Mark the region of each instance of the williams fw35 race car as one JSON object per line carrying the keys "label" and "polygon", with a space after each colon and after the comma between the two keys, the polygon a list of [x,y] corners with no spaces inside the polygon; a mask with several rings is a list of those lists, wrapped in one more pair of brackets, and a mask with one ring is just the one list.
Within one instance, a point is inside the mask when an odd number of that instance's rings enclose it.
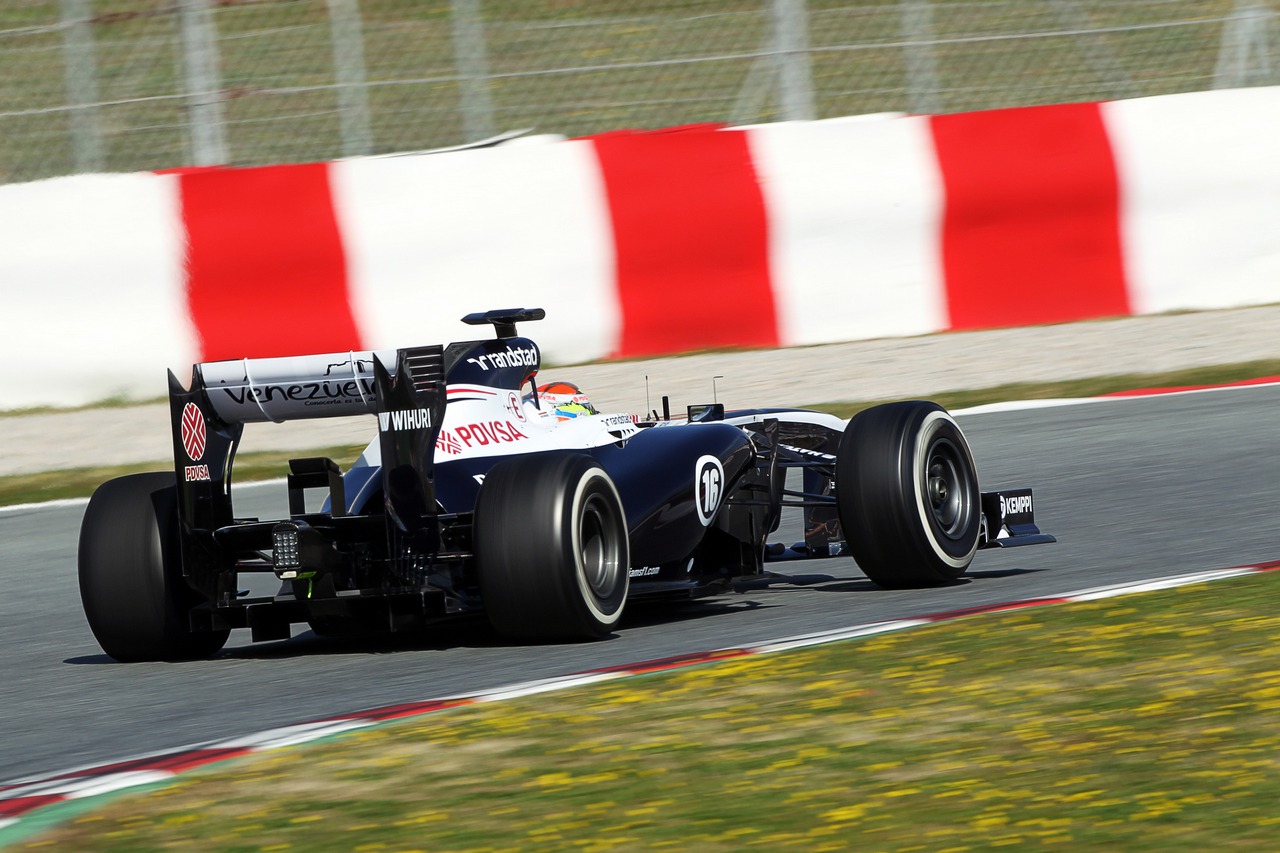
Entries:
{"label": "williams fw35 race car", "polygon": [[[462,322],[494,328],[497,337],[420,348],[196,364],[188,388],[169,373],[175,470],[122,477],[99,486],[86,509],[79,540],[79,584],[87,620],[104,652],[120,661],[193,659],[216,653],[234,628],[249,628],[254,641],[288,639],[293,624],[304,623],[323,636],[415,630],[456,614],[483,612],[499,634],[522,641],[602,638],[615,629],[631,596],[689,597],[721,593],[740,581],[763,577],[772,562],[850,555],[870,580],[887,589],[941,585],[963,575],[978,549],[1055,541],[1036,527],[1030,488],[981,493],[972,453],[956,421],[936,403],[913,401],[876,406],[846,421],[824,413],[783,407],[725,412],[723,404],[695,405],[673,418],[668,401],[649,417],[601,413],[570,383],[537,384],[540,350],[515,325],[544,317],[540,308],[470,314]],[[236,516],[231,495],[232,463],[245,423],[366,414],[376,415],[377,436],[345,473],[328,457],[292,459],[287,477],[289,517],[267,520]],[[769,542],[785,506],[802,508],[804,541],[788,545]],[[252,596],[239,586],[245,573],[272,574],[282,582],[275,596]]]}

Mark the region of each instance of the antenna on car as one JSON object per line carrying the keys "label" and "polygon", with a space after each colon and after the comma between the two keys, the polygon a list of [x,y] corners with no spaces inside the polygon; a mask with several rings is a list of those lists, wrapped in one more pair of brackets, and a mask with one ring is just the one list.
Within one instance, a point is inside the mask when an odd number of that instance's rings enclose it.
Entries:
{"label": "antenna on car", "polygon": [[651,406],[649,386],[649,377],[646,373],[645,377],[646,393],[646,403],[645,412],[647,413],[651,410]]}
{"label": "antenna on car", "polygon": [[496,336],[500,338],[516,336],[516,323],[540,320],[545,318],[545,310],[540,308],[518,308],[514,309],[497,309],[484,312],[471,313],[462,318],[462,322],[469,325],[477,325],[492,324],[495,328]]}

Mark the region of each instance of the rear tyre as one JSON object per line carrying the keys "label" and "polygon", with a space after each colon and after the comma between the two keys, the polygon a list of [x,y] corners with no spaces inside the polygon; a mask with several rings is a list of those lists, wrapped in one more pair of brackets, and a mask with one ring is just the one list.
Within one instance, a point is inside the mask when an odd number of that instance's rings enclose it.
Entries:
{"label": "rear tyre", "polygon": [[922,400],[879,405],[855,415],[846,429],[839,445],[836,474],[837,508],[848,545],[858,565],[873,582],[885,588],[911,588],[933,586],[961,577],[968,568],[977,548],[981,518],[978,479],[972,453],[957,423],[940,405]]}
{"label": "rear tyre", "polygon": [[616,487],[603,468],[585,454],[557,453],[522,456],[500,462],[487,474],[477,499],[473,525],[474,546],[484,607],[494,628],[505,636],[523,639],[594,639],[610,634],[621,618],[629,586],[629,540],[625,515]]}
{"label": "rear tyre", "polygon": [[229,635],[228,630],[194,633],[190,630],[188,613],[201,600],[199,594],[189,587],[182,576],[175,477],[172,473],[148,473],[125,476],[106,482],[95,491],[86,510],[80,532],[78,560],[79,583],[83,607],[93,634],[106,653],[120,662],[189,660],[208,657],[224,647]]}

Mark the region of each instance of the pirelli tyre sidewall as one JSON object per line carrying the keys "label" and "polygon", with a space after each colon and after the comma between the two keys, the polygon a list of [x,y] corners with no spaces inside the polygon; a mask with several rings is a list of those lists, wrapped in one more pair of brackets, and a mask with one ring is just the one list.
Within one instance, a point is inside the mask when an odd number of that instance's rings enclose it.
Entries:
{"label": "pirelli tyre sidewall", "polygon": [[620,620],[629,588],[629,545],[626,519],[619,493],[605,470],[590,457],[577,452],[533,454],[504,460],[488,472],[478,495],[473,524],[474,547],[484,609],[496,630],[508,637],[539,640],[590,639],[608,635]]}
{"label": "pirelli tyre sidewall", "polygon": [[837,461],[837,507],[851,553],[868,577],[879,585],[892,588],[931,586],[959,578],[967,569],[977,549],[981,522],[979,485],[972,452],[957,423],[942,407],[928,401],[910,401],[874,407],[854,416],[842,436]]}
{"label": "pirelli tyre sidewall", "polygon": [[981,523],[980,494],[972,452],[958,425],[947,412],[940,408],[926,415],[917,435],[909,469],[903,474],[912,478],[915,503],[922,525],[931,532],[924,539],[938,559],[954,570],[962,572],[970,565],[977,548]]}
{"label": "pirelli tyre sidewall", "polygon": [[615,485],[603,469],[594,465],[586,468],[573,484],[571,498],[563,508],[561,523],[569,532],[573,573],[582,605],[588,611],[590,620],[603,628],[612,628],[620,619],[629,585],[628,535],[621,500]]}

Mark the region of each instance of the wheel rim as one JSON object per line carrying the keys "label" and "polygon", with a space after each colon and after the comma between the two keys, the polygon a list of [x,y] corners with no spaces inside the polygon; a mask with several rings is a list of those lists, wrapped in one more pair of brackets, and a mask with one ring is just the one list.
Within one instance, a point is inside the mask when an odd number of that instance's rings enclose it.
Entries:
{"label": "wheel rim", "polygon": [[974,477],[959,448],[951,440],[943,438],[935,441],[930,446],[924,471],[926,504],[929,508],[934,525],[938,532],[949,539],[956,540],[963,538],[971,526],[974,509],[970,496],[974,490]]}
{"label": "wheel rim", "polygon": [[580,522],[580,542],[579,567],[588,588],[597,599],[605,600],[612,596],[621,581],[623,572],[622,541],[618,531],[618,518],[611,505],[600,495],[594,494],[589,496],[583,506]]}

